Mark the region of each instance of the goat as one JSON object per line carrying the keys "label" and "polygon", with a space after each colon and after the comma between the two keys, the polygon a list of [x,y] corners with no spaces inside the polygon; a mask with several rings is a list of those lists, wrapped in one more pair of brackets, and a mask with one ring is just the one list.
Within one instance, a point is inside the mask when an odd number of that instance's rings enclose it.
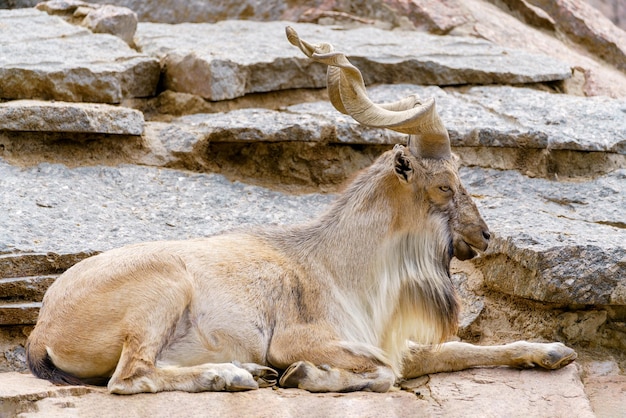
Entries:
{"label": "goat", "polygon": [[141,243],[111,250],[84,260],[67,270],[47,290],[36,326],[27,340],[27,363],[33,374],[59,384],[107,384],[110,393],[127,394],[176,390],[189,391],[238,391],[270,386],[296,387],[312,391],[388,391],[399,377],[412,378],[429,373],[460,370],[471,367],[500,365],[557,369],[576,359],[576,352],[560,343],[534,343],[522,341],[500,346],[476,346],[461,342],[445,342],[456,330],[460,307],[449,275],[450,258],[469,259],[486,249],[491,235],[476,206],[461,183],[447,133],[431,99],[422,102],[414,96],[387,105],[375,105],[367,97],[360,71],[328,44],[313,45],[301,40],[292,28],[287,27],[287,39],[312,59],[328,65],[328,93],[334,107],[365,125],[392,129],[410,135],[407,145],[396,145],[361,172],[322,216],[308,223],[289,227],[244,229],[206,238],[183,241]]}

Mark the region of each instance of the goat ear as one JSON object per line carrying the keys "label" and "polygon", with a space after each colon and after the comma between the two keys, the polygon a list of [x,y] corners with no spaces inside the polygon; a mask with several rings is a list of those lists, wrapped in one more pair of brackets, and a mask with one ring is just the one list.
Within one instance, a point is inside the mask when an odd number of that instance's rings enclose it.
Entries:
{"label": "goat ear", "polygon": [[394,149],[395,152],[394,157],[394,169],[395,173],[402,183],[406,183],[411,182],[413,178],[414,174],[414,168],[412,163],[410,159],[406,153],[406,148],[402,146],[396,146]]}

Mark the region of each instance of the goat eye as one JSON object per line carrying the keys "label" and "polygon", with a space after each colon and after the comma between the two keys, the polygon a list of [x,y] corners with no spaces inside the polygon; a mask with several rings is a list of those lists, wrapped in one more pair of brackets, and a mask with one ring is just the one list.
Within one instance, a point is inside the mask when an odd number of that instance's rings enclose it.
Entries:
{"label": "goat eye", "polygon": [[442,192],[446,193],[450,192],[451,188],[448,186],[439,186],[439,188]]}

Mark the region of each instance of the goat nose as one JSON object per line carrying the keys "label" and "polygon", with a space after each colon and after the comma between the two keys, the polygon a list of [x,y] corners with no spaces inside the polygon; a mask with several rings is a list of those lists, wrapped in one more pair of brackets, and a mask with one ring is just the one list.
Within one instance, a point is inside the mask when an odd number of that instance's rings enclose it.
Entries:
{"label": "goat nose", "polygon": [[485,240],[489,241],[491,236],[490,232],[486,230],[483,230],[482,234],[485,239]]}

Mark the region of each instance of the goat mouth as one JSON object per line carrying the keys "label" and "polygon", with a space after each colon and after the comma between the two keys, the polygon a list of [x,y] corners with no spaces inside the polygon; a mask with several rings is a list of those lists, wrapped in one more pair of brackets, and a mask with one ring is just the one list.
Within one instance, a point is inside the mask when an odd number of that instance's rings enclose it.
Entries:
{"label": "goat mouth", "polygon": [[455,257],[462,261],[471,259],[477,256],[481,251],[480,249],[476,247],[464,240],[462,240],[455,245],[455,249],[454,253]]}

